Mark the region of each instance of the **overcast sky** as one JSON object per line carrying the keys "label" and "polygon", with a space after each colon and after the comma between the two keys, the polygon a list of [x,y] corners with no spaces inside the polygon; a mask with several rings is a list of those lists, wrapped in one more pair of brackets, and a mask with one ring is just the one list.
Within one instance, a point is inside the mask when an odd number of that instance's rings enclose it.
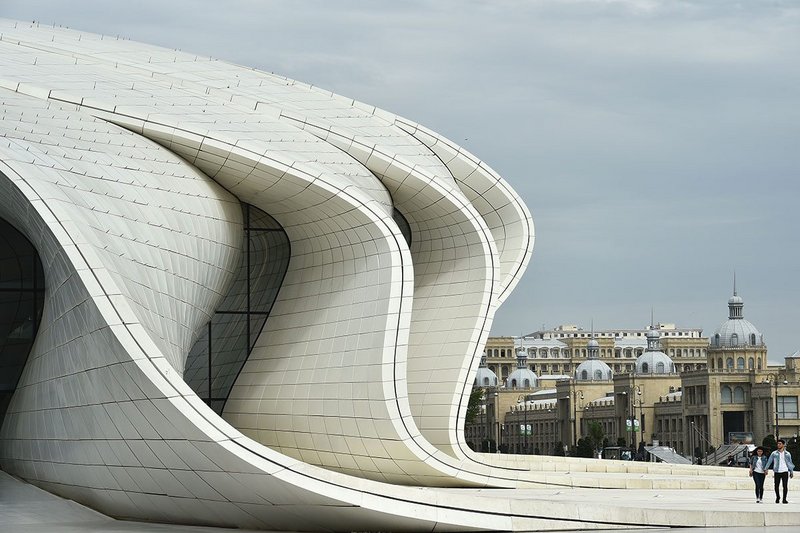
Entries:
{"label": "overcast sky", "polygon": [[492,335],[515,335],[567,323],[599,329],[645,327],[653,308],[656,321],[701,328],[709,336],[726,317],[734,270],[746,317],[764,333],[772,362],[800,349],[798,210],[800,153],[800,3],[779,1],[583,1],[441,0],[395,1],[141,0],[0,0],[0,17],[57,24],[205,54],[295,78],[386,109],[426,125],[469,149],[504,176],[531,209],[536,227],[536,245],[531,263],[520,285],[496,315]]}

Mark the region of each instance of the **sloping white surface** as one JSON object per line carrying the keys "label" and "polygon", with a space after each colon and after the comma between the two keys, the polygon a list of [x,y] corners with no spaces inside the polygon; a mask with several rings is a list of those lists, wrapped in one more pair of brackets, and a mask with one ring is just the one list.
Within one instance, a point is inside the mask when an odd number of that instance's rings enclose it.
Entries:
{"label": "sloping white surface", "polygon": [[[0,23],[0,215],[26,234],[39,251],[46,274],[46,305],[37,339],[0,433],[2,467],[41,486],[117,516],[165,521],[291,530],[525,530],[674,523],[657,511],[640,510],[633,518],[591,507],[575,513],[563,506],[388,484],[516,486],[533,483],[561,486],[656,487],[673,474],[675,488],[696,483],[735,487],[749,480],[700,478],[696,469],[650,465],[617,465],[547,458],[501,458],[468,453],[460,433],[467,394],[494,311],[525,269],[533,245],[531,216],[510,188],[487,167],[446,140],[383,111],[279,77],[155,47],[61,29],[4,21]],[[266,325],[231,394],[224,420],[208,408],[182,380],[183,361],[198,330],[209,318],[234,273],[241,231],[240,201],[251,203],[275,217],[290,238],[292,254],[284,283]],[[409,247],[391,215],[395,207],[406,217],[413,233]],[[680,519],[706,524],[712,515],[698,513]]]}

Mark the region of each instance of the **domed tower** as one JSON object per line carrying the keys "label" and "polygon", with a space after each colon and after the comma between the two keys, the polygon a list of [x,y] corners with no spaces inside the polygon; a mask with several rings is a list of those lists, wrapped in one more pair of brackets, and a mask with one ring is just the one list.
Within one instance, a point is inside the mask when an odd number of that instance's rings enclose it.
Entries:
{"label": "domed tower", "polygon": [[522,347],[518,347],[516,351],[517,359],[517,368],[507,377],[506,386],[509,388],[533,388],[538,386],[538,378],[536,374],[530,370],[527,364],[527,351]]}
{"label": "domed tower", "polygon": [[670,374],[676,372],[674,363],[669,356],[660,350],[660,332],[652,326],[646,333],[647,343],[647,349],[637,359],[635,373],[638,375],[663,374]]}
{"label": "domed tower", "polygon": [[474,379],[473,387],[497,387],[498,383],[498,379],[496,375],[487,365],[487,357],[485,351],[481,357],[475,380]]}
{"label": "domed tower", "polygon": [[603,361],[599,359],[599,343],[594,337],[592,332],[592,337],[587,345],[588,358],[577,367],[575,371],[575,377],[576,381],[594,381],[611,380],[613,375],[611,368]]}
{"label": "domed tower", "polygon": [[762,334],[753,324],[743,317],[743,299],[737,294],[735,280],[733,295],[728,301],[729,315],[727,320],[720,324],[711,338],[708,353],[708,367],[714,370],[745,371],[766,369],[767,363],[767,348]]}

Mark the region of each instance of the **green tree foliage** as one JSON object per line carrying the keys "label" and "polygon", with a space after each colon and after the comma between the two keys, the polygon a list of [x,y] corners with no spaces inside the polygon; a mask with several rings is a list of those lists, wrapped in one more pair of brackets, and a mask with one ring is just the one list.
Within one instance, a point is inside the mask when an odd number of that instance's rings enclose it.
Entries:
{"label": "green tree foliage", "polygon": [[590,438],[586,437],[578,440],[576,454],[579,457],[591,458],[594,457],[594,448]]}
{"label": "green tree foliage", "polygon": [[[787,451],[791,454],[793,458],[800,458],[800,441],[797,437],[793,437],[787,441],[786,446]],[[795,464],[798,464],[798,459],[794,459]]]}
{"label": "green tree foliage", "polygon": [[559,441],[558,441],[554,447],[552,454],[554,456],[563,456],[565,455],[563,442]]}
{"label": "green tree foliage", "polygon": [[465,419],[465,424],[473,424],[480,411],[481,402],[483,401],[485,389],[480,387],[472,389],[469,399]]}
{"label": "green tree foliage", "polygon": [[601,424],[595,421],[593,421],[588,423],[588,435],[586,438],[593,450],[600,450],[602,447],[605,434]]}
{"label": "green tree foliage", "polygon": [[771,434],[765,436],[762,442],[762,446],[768,450],[775,450],[777,446],[777,442],[775,436]]}

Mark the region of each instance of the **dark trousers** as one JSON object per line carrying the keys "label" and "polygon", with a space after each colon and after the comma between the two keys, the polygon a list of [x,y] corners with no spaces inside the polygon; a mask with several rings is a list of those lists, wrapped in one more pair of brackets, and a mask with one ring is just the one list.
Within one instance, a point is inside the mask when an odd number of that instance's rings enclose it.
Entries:
{"label": "dark trousers", "polygon": [[760,500],[763,499],[764,485],[766,474],[764,473],[753,472],[753,478],[755,485],[755,493],[756,499]]}
{"label": "dark trousers", "polygon": [[783,488],[783,500],[787,501],[788,485],[789,472],[783,472],[781,473],[774,473],[774,486],[776,497],[776,499],[780,499],[779,487],[782,482]]}

